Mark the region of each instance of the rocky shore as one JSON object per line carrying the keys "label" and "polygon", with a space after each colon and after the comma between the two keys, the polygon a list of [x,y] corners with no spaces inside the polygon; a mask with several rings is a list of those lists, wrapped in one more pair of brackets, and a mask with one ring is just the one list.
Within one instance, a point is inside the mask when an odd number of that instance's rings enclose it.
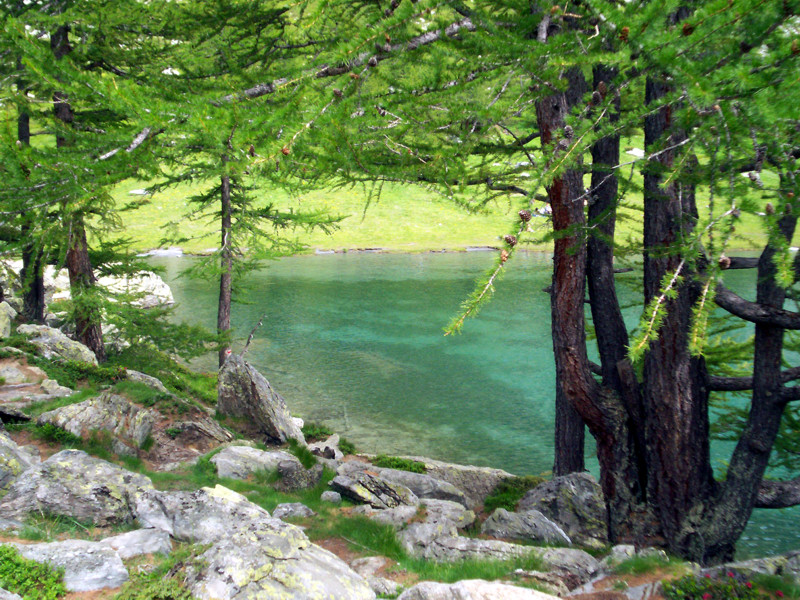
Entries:
{"label": "rocky shore", "polygon": [[[586,472],[545,481],[527,491],[513,508],[487,511],[484,505],[502,483],[516,479],[502,470],[451,464],[420,457],[394,457],[397,465],[413,465],[413,470],[381,465],[377,457],[343,452],[339,435],[306,440],[302,421],[291,416],[286,400],[241,356],[231,355],[219,374],[216,406],[174,391],[153,375],[122,368],[89,392],[82,385],[64,386],[36,364],[87,365],[85,373],[97,368],[90,351],[53,326],[20,324],[13,299],[0,305],[8,325],[0,334],[0,547],[11,547],[26,559],[63,569],[64,584],[73,597],[110,598],[128,581],[156,568],[162,558],[179,551],[183,557],[167,573],[196,599],[275,598],[349,600],[398,597],[403,600],[430,600],[586,598],[658,598],[660,584],[655,580],[607,589],[616,565],[636,557],[665,556],[659,549],[609,545],[604,524],[605,508],[598,483]],[[398,555],[421,564],[496,563],[507,567],[497,580],[427,581],[397,563]],[[723,567],[743,574],[772,573],[800,580],[800,552]],[[382,524],[398,544],[394,557],[376,554],[346,532],[364,522]],[[72,532],[61,532],[44,541],[31,540],[31,523],[65,521],[79,524]],[[321,537],[313,528],[324,529],[326,518],[343,524],[344,531]],[[187,490],[198,471],[212,484]],[[264,500],[263,489],[290,501]],[[0,588],[0,600],[20,597]],[[3,342],[14,332],[16,346]],[[700,572],[699,566],[687,565],[684,570]]]}

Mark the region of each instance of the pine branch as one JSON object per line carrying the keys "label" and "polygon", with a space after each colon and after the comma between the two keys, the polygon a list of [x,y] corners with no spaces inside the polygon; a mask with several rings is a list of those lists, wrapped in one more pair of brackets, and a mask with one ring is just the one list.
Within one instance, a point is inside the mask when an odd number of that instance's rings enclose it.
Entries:
{"label": "pine branch", "polygon": [[717,286],[715,300],[717,305],[736,316],[750,322],[777,326],[786,329],[796,330],[800,329],[800,314],[788,310],[771,307],[755,302],[746,300],[719,283]]}

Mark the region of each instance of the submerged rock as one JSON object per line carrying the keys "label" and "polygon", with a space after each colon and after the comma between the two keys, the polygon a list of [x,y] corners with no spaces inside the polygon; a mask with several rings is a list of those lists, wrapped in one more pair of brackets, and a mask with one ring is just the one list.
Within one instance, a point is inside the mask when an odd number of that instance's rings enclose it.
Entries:
{"label": "submerged rock", "polygon": [[43,513],[70,517],[102,526],[133,521],[134,516],[133,509],[141,495],[152,488],[152,483],[147,477],[127,471],[115,465],[93,457],[80,450],[63,450],[40,464],[29,469],[12,484],[7,495],[0,499],[0,513],[6,518],[22,518],[31,513]]}
{"label": "submerged rock", "polygon": [[44,357],[50,359],[57,358],[93,364],[97,366],[97,360],[93,352],[86,346],[69,338],[62,331],[43,325],[37,325],[27,324],[18,326],[17,332],[30,338],[30,342],[37,347]]}
{"label": "submerged rock", "polygon": [[239,356],[231,354],[219,371],[217,409],[220,414],[238,419],[242,422],[243,429],[247,432],[277,443],[283,443],[290,439],[294,439],[305,445],[304,438],[299,426],[292,418],[284,400],[270,385],[266,378]]}

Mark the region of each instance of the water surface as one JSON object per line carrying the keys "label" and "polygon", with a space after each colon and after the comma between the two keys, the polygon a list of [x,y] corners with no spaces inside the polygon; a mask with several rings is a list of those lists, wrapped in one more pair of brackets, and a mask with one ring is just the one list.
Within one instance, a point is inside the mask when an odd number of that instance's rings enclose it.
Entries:
{"label": "water surface", "polygon": [[[536,474],[551,470],[553,458],[554,382],[549,296],[542,291],[551,281],[551,256],[542,254],[518,254],[497,289],[494,300],[456,336],[443,337],[443,328],[457,312],[461,301],[472,291],[475,279],[492,264],[493,257],[484,252],[412,255],[350,254],[293,257],[270,263],[267,268],[248,276],[250,304],[235,304],[231,322],[239,339],[233,346],[236,352],[261,315],[267,315],[246,356],[287,400],[293,414],[327,425],[369,452],[422,455],[449,461],[502,468],[516,474]],[[739,547],[742,555],[779,553],[797,547],[799,510],[757,511]],[[182,318],[215,327],[217,283],[177,277],[190,260],[173,258],[152,260],[165,268]],[[729,454],[729,446],[715,445],[715,455],[720,462]],[[216,355],[202,359],[202,367],[216,369]],[[586,462],[596,476],[597,462],[591,455]],[[739,286],[748,286],[747,275],[741,274]],[[629,314],[629,325],[635,325],[637,313]],[[621,302],[635,298],[622,291]]]}

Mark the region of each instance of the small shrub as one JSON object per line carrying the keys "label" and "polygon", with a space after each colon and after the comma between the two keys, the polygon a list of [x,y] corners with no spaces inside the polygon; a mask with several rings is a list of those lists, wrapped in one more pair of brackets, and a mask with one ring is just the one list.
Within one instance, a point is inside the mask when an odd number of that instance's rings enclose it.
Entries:
{"label": "small shrub", "polygon": [[114,596],[114,600],[192,600],[193,596],[183,584],[174,578],[163,578],[150,573],[145,573],[133,575],[130,580],[124,584],[121,590]]}
{"label": "small shrub", "polygon": [[670,600],[758,600],[760,594],[754,587],[752,582],[732,571],[729,571],[718,577],[712,577],[709,573],[702,576],[694,575],[688,575],[676,580],[662,583],[664,596]]}
{"label": "small shrub", "polygon": [[302,428],[302,433],[307,441],[318,441],[326,439],[335,433],[326,426],[314,423],[306,423]]}
{"label": "small shrub", "polygon": [[392,456],[383,455],[379,455],[372,461],[374,465],[383,468],[388,468],[407,471],[417,473],[425,473],[426,469],[425,464],[421,462],[409,459]]}
{"label": "small shrub", "polygon": [[139,448],[145,452],[149,452],[155,444],[155,441],[152,435],[148,435],[143,442]]}
{"label": "small shrub", "polygon": [[507,478],[501,481],[483,503],[485,512],[491,512],[498,508],[502,508],[511,511],[515,511],[517,505],[527,491],[534,488],[546,480],[541,476],[524,476]]}
{"label": "small shrub", "polygon": [[165,429],[165,431],[164,431],[166,435],[173,439],[177,438],[181,433],[183,429],[176,427],[172,427]]}
{"label": "small shrub", "polygon": [[75,389],[79,382],[87,382],[91,384],[109,384],[125,378],[125,369],[120,366],[96,366],[92,364],[75,361],[65,361],[53,360],[36,357],[28,361],[43,369],[50,379],[54,379],[61,385]]}
{"label": "small shrub", "polygon": [[344,455],[352,455],[357,453],[357,449],[355,445],[344,437],[340,437],[339,448]]}
{"label": "small shrub", "polygon": [[9,546],[0,546],[0,587],[10,592],[21,595],[25,600],[54,600],[67,593],[63,581],[63,569],[55,569],[48,565],[35,562],[21,557],[16,550]]}
{"label": "small shrub", "polygon": [[0,386],[4,385],[6,384],[6,380],[5,377],[0,376]]}
{"label": "small shrub", "polygon": [[311,469],[317,462],[317,457],[305,446],[300,445],[295,439],[289,439],[288,444],[290,453],[297,457],[305,469]]}
{"label": "small shrub", "polygon": [[42,425],[36,425],[32,431],[33,436],[46,442],[60,444],[64,446],[73,447],[81,445],[83,441],[82,438],[73,434],[50,423],[46,423]]}

